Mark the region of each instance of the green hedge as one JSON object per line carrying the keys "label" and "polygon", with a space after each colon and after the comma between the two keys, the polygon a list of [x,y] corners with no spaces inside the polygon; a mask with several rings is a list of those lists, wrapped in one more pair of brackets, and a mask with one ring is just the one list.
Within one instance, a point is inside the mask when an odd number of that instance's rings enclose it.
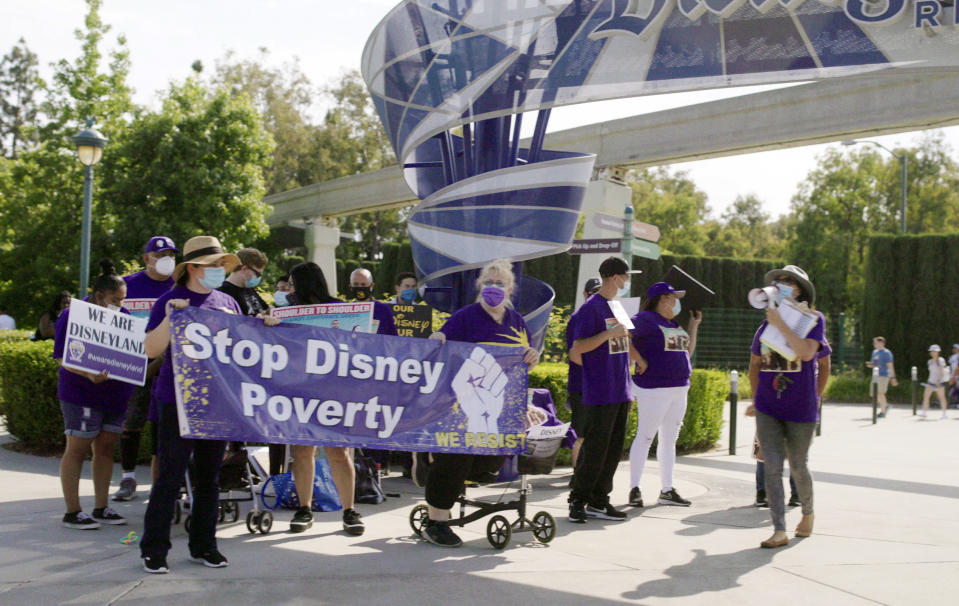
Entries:
{"label": "green hedge", "polygon": [[[677,440],[677,452],[693,452],[711,449],[720,436],[723,422],[722,414],[729,388],[728,375],[722,371],[693,369],[687,408],[682,429]],[[567,364],[545,362],[538,365],[529,375],[530,388],[546,388],[551,392],[559,418],[565,422],[570,422],[570,412],[566,406]],[[636,406],[632,406],[629,414],[623,455],[627,456],[636,432],[637,424]],[[561,449],[557,464],[569,464],[570,451]],[[655,440],[650,450],[654,455],[656,445]]]}
{"label": "green hedge", "polygon": [[[48,340],[35,342],[27,340],[11,341],[0,340],[0,414],[4,419],[7,431],[31,451],[46,452],[61,450],[65,444],[63,419],[57,395],[59,364],[52,356],[54,341]],[[139,463],[149,463],[152,440],[149,431],[143,431],[138,458]]]}
{"label": "green hedge", "polygon": [[897,376],[908,379],[911,366],[917,366],[920,380],[925,380],[929,345],[938,343],[947,358],[951,350],[951,344],[959,341],[959,311],[954,303],[959,295],[959,234],[937,235],[876,235],[868,238],[862,325],[863,334],[862,343],[864,357],[868,359],[872,349],[872,337],[880,335],[886,337],[887,347],[894,353]]}
{"label": "green hedge", "polygon": [[34,332],[33,330],[0,330],[0,343],[27,341],[33,336]]}
{"label": "green hedge", "polygon": [[42,450],[61,449],[64,443],[63,424],[57,393],[58,362],[52,358],[53,340],[40,341],[9,341],[0,343],[0,413],[3,417],[8,431],[30,448]]}

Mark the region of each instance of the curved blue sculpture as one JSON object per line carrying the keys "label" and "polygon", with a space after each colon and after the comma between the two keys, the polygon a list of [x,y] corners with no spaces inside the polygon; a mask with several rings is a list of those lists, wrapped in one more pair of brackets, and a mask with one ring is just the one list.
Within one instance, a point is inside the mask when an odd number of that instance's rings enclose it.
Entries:
{"label": "curved blue sculpture", "polygon": [[[368,40],[363,57],[363,73],[375,105],[411,188],[422,199],[408,223],[415,263],[421,282],[433,287],[426,298],[438,308],[450,311],[474,299],[470,271],[499,256],[520,261],[567,250],[572,239],[595,157],[541,149],[551,107],[592,101],[685,90],[846,76],[893,67],[917,70],[959,66],[959,32],[955,10],[932,2],[840,0],[404,0],[385,17]],[[553,294],[549,286],[522,276],[513,303],[526,318],[536,347],[542,343]],[[519,146],[523,112],[540,110],[528,149]]]}

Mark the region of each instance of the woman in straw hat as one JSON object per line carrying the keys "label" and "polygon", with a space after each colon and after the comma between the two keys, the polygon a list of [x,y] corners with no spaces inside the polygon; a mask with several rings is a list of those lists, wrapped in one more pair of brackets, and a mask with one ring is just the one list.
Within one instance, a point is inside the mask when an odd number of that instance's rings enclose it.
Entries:
{"label": "woman in straw hat", "polygon": [[[820,358],[831,353],[825,332],[825,317],[812,307],[815,297],[815,288],[805,271],[793,264],[766,273],[765,281],[778,289],[777,303],[788,300],[807,313],[816,322],[805,336],[796,335],[785,323],[777,305],[772,303],[767,309],[767,317],[757,331],[752,344],[749,375],[753,393],[758,438],[765,462],[765,489],[774,529],[773,535],[761,543],[761,547],[772,548],[785,546],[789,540],[785,530],[785,502],[782,479],[783,461],[788,457],[791,473],[795,479],[802,506],[802,519],[795,531],[796,537],[808,537],[812,534],[814,517],[812,477],[807,466],[808,452],[818,419],[817,366]],[[768,326],[779,330],[792,353],[781,347],[776,351],[761,340]]]}
{"label": "woman in straw hat", "polygon": [[175,309],[183,309],[188,306],[239,314],[240,310],[235,300],[217,289],[223,282],[226,275],[240,264],[238,257],[224,251],[217,238],[209,236],[197,236],[186,242],[182,261],[174,268],[175,287],[156,301],[148,321],[145,343],[146,354],[151,358],[166,355],[154,385],[154,396],[159,418],[157,454],[159,462],[158,476],[152,487],[144,522],[145,530],[140,544],[144,570],[151,573],[168,573],[166,556],[171,546],[170,537],[171,522],[180,486],[192,453],[195,465],[189,546],[192,561],[216,568],[227,566],[228,560],[218,551],[215,537],[219,493],[217,483],[226,445],[225,441],[184,439],[179,435],[171,358],[169,351],[171,336],[169,315]]}

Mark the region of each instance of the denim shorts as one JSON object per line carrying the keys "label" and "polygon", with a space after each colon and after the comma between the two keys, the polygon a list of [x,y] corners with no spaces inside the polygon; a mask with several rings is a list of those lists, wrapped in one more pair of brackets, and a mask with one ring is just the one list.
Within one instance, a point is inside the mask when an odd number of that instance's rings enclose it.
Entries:
{"label": "denim shorts", "polygon": [[94,438],[102,432],[121,434],[123,425],[125,412],[105,412],[98,409],[60,401],[60,405],[64,421],[65,429],[64,433],[74,437],[90,439]]}

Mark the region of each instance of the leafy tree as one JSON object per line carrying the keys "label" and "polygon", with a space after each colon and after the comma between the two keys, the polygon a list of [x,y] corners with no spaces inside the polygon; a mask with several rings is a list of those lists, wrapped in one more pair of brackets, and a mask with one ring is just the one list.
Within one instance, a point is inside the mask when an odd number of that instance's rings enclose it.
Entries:
{"label": "leafy tree", "polygon": [[683,171],[672,172],[666,167],[628,172],[627,183],[633,190],[632,200],[637,220],[657,225],[661,229],[662,237],[659,243],[664,252],[691,255],[704,255],[707,239],[707,234],[703,219],[708,214],[707,195],[696,187]]}
{"label": "leafy tree", "polygon": [[151,235],[166,234],[181,242],[194,235],[209,234],[217,236],[226,248],[235,249],[250,244],[267,233],[265,221],[267,210],[261,201],[265,190],[262,171],[273,149],[273,143],[256,110],[246,98],[233,96],[224,89],[209,90],[192,77],[182,84],[172,85],[160,112],[141,115],[132,123],[127,136],[110,151],[117,160],[103,171],[103,193],[105,214],[111,218],[112,246],[121,253],[138,250]]}
{"label": "leafy tree", "polygon": [[[83,117],[97,117],[98,128],[114,142],[122,140],[128,119],[135,111],[126,82],[129,61],[123,38],[119,37],[106,70],[102,66],[103,56],[100,46],[109,29],[99,18],[100,0],[89,0],[84,29],[75,32],[82,45],[81,55],[74,61],[61,60],[55,64],[52,84],[41,107],[44,123],[36,129],[39,145],[33,149],[22,150],[15,161],[9,161],[0,180],[0,262],[5,274],[0,293],[13,311],[22,318],[38,315],[53,292],[63,289],[75,290],[77,282],[82,201],[82,166],[76,159],[71,136],[81,129]],[[106,230],[107,222],[101,220],[103,200],[94,193],[91,257],[94,261],[107,252],[110,235]],[[97,170],[108,167],[116,158],[109,149]]]}
{"label": "leafy tree", "polygon": [[276,143],[270,163],[265,172],[267,194],[282,192],[316,182],[311,159],[316,128],[309,121],[310,106],[314,92],[312,85],[295,61],[277,68],[266,66],[269,55],[267,49],[261,48],[259,60],[236,61],[231,51],[222,61],[218,61],[213,79],[214,85],[225,87],[233,96],[247,96],[259,112],[266,129],[270,132]]}
{"label": "leafy tree", "polygon": [[743,259],[755,258],[760,259],[781,258],[784,252],[785,244],[783,229],[785,218],[772,223],[768,214],[762,211],[762,202],[753,194],[738,196],[732,205],[723,212],[719,221],[710,221],[705,224],[708,238],[705,247],[705,253],[710,256],[738,258]]}
{"label": "leafy tree", "polygon": [[[854,153],[846,155],[838,149],[829,149],[819,160],[819,166],[809,173],[792,202],[793,224],[787,250],[787,256],[808,271],[816,284],[819,306],[834,312],[859,311],[864,293],[864,268],[867,239],[870,234],[899,232],[900,165],[898,160],[870,147],[863,146]],[[894,150],[897,154],[906,154],[908,158],[907,228],[911,233],[948,231],[959,227],[959,167],[950,159],[950,151],[938,135],[925,138],[920,149]]]}
{"label": "leafy tree", "polygon": [[0,154],[16,159],[19,149],[30,143],[36,144],[36,135],[28,129],[35,124],[38,116],[38,101],[35,97],[45,86],[37,71],[37,55],[30,51],[24,39],[20,38],[17,44],[0,61]]}

